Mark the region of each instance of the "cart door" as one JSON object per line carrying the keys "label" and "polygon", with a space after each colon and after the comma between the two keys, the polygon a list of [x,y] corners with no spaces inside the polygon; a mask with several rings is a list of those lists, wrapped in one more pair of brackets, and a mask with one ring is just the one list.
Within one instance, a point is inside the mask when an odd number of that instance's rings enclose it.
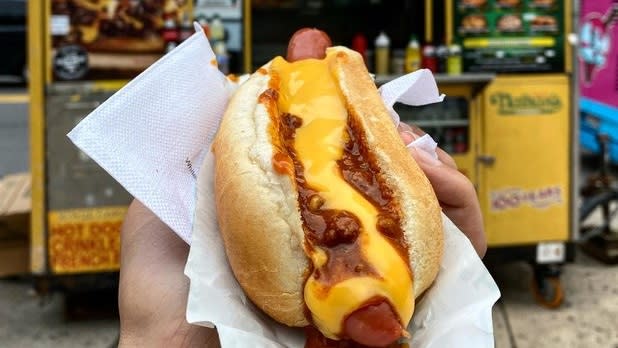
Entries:
{"label": "cart door", "polygon": [[553,240],[567,240],[569,233],[569,209],[570,123],[570,107],[568,77],[564,75],[525,76],[497,78],[486,90],[483,99],[485,114],[483,125],[482,153],[477,158],[481,176],[480,194],[489,246],[525,244]]}

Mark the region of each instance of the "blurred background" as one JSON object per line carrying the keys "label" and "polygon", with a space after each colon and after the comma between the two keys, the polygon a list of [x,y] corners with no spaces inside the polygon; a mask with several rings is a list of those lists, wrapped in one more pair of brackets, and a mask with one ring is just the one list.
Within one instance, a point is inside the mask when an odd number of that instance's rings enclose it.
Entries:
{"label": "blurred background", "polygon": [[421,107],[395,106],[403,121],[425,129],[454,157],[460,169],[475,185],[484,215],[489,249],[484,261],[503,293],[493,310],[496,347],[618,347],[618,185],[616,179],[618,159],[618,0],[333,0],[0,0],[0,46],[6,50],[0,57],[0,319],[0,347],[110,347],[118,345],[117,293],[120,243],[119,230],[131,196],[88,157],[70,143],[65,133],[127,82],[194,33],[193,22],[198,22],[207,32],[222,72],[238,75],[253,71],[276,55],[284,55],[289,36],[300,27],[313,26],[327,31],[335,44],[347,45],[361,53],[379,85],[418,68],[431,68],[446,99],[441,103]]}

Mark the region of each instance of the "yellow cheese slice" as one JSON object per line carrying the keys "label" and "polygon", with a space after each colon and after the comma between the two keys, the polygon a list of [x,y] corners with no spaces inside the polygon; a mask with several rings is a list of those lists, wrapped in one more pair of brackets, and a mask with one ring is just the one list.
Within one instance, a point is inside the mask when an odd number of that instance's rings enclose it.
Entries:
{"label": "yellow cheese slice", "polygon": [[[278,106],[280,114],[289,113],[302,119],[302,126],[296,130],[294,148],[305,169],[304,175],[309,186],[317,190],[325,200],[324,209],[346,210],[357,216],[362,225],[360,240],[364,257],[378,273],[379,277],[364,276],[346,279],[336,284],[324,284],[311,275],[305,284],[304,297],[314,323],[325,336],[334,339],[340,338],[345,318],[369,300],[376,297],[384,297],[390,302],[403,325],[407,326],[414,309],[414,298],[411,273],[406,262],[395,249],[376,229],[377,209],[342,178],[336,162],[342,157],[347,135],[347,113],[344,98],[329,67],[329,62],[336,57],[332,55],[321,60],[307,59],[289,63],[279,56],[273,61],[272,70],[279,79],[280,85]],[[316,270],[327,262],[327,253],[316,245],[307,252]]]}

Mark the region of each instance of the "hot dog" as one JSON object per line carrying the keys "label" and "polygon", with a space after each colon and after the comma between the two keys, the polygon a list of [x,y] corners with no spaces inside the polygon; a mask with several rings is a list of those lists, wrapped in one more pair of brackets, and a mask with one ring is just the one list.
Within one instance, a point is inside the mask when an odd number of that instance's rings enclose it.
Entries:
{"label": "hot dog", "polygon": [[385,347],[408,335],[405,329],[413,314],[415,298],[430,286],[438,271],[443,245],[440,207],[428,180],[408,153],[397,133],[360,55],[344,47],[330,47],[331,41],[325,33],[315,29],[304,29],[294,34],[289,44],[287,58],[277,57],[256,72],[239,88],[228,106],[213,145],[215,160],[215,199],[219,224],[230,265],[243,290],[258,307],[275,320],[288,326],[309,327],[307,347]]}

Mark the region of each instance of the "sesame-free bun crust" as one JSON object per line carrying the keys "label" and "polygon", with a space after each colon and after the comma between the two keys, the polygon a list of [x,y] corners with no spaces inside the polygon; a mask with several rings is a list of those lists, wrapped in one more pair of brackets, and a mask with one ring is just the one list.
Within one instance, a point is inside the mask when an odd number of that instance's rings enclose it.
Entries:
{"label": "sesame-free bun crust", "polygon": [[[292,177],[274,172],[272,161],[274,151],[269,132],[271,120],[267,106],[258,101],[260,95],[269,88],[268,63],[239,88],[230,102],[213,145],[215,160],[215,189],[217,216],[227,255],[235,276],[250,299],[273,319],[289,326],[305,326],[309,324],[304,314],[303,283],[310,266],[303,250],[304,237],[295,186]],[[428,180],[410,155],[399,136],[361,57],[358,53],[342,47],[332,47],[327,51],[337,55],[331,62],[331,69],[345,98],[349,115],[361,126],[369,149],[381,170],[385,183],[392,189],[394,197],[401,207],[404,238],[407,242],[416,298],[431,285],[438,271],[443,247],[443,230],[439,204]]]}

